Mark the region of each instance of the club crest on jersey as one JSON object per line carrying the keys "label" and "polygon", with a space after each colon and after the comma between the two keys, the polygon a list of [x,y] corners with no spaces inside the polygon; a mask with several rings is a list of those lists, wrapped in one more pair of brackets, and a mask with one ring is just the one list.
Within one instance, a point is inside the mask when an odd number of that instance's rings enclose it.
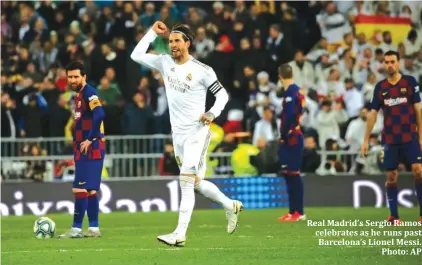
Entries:
{"label": "club crest on jersey", "polygon": [[175,72],[175,68],[173,66],[170,70],[173,72]]}
{"label": "club crest on jersey", "polygon": [[401,88],[400,91],[402,94],[406,94],[407,92],[407,88]]}
{"label": "club crest on jersey", "polygon": [[188,73],[187,77],[186,75],[186,79],[187,81],[191,81],[192,80],[192,76],[191,73]]}
{"label": "club crest on jersey", "polygon": [[82,115],[81,116],[81,112],[75,112],[74,114],[74,118],[75,120],[79,120],[80,119]]}
{"label": "club crest on jersey", "polygon": [[81,106],[81,101],[78,101],[77,106],[79,109]]}

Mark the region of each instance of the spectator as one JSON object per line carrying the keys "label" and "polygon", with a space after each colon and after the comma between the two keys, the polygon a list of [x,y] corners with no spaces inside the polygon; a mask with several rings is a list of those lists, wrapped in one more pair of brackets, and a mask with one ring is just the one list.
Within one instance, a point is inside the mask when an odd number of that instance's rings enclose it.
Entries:
{"label": "spectator", "polygon": [[346,141],[349,145],[349,150],[353,152],[358,152],[363,142],[366,126],[368,111],[367,107],[363,107],[360,111],[360,117],[357,119],[351,121],[348,126],[345,138]]}
{"label": "spectator", "polygon": [[366,83],[364,84],[362,89],[364,100],[365,103],[369,103],[371,100],[373,96],[373,92],[375,88],[376,83],[378,82],[376,78],[376,75],[372,72],[368,74],[368,75]]}
{"label": "spectator", "polygon": [[165,145],[165,150],[162,156],[159,161],[159,174],[162,176],[178,176],[180,172],[178,163],[175,156],[173,144],[169,142],[168,141]]}
{"label": "spectator", "polygon": [[333,137],[340,138],[340,124],[347,122],[348,118],[349,118],[341,103],[337,102],[334,104],[334,108],[332,107],[333,103],[329,100],[324,100],[322,103],[322,109],[318,112],[317,117],[317,130],[319,138],[319,145],[324,148],[327,140]]}
{"label": "spectator", "polygon": [[295,54],[294,61],[289,63],[292,68],[294,80],[297,85],[303,89],[307,90],[313,88],[315,83],[315,78],[314,69],[311,63],[307,61],[302,50],[298,50]]}
{"label": "spectator", "polygon": [[314,137],[312,136],[307,136],[305,137],[304,146],[304,153],[302,159],[302,167],[301,171],[305,173],[313,173],[320,167],[321,163],[321,158],[319,154],[318,153],[317,143]]}
{"label": "spectator", "polygon": [[35,26],[34,27],[29,29],[25,34],[23,38],[23,42],[29,44],[37,40],[38,41],[42,42],[42,43],[49,39],[49,37],[48,30],[45,28],[44,21],[41,17],[38,17],[35,22]]}
{"label": "spectator", "polygon": [[128,103],[125,108],[123,116],[122,125],[122,132],[126,135],[145,135],[150,134],[152,129],[154,128],[153,123],[153,113],[150,107],[146,103],[144,95],[140,93],[136,93],[133,97],[133,102]]}
{"label": "spectator", "polygon": [[253,145],[257,146],[258,139],[262,138],[266,142],[277,140],[279,136],[280,120],[275,118],[273,114],[273,112],[270,107],[265,107],[264,109],[263,118],[256,123],[255,126],[252,143]]}
{"label": "spectator", "polygon": [[373,67],[372,53],[372,49],[370,48],[365,48],[361,57],[357,59],[357,62],[354,67],[353,72],[353,78],[358,87],[361,87],[366,81],[369,73]]}
{"label": "spectator", "polygon": [[321,30],[321,35],[326,38],[329,44],[333,45],[333,47],[339,46],[345,33],[347,33],[346,21],[345,17],[341,13],[337,11],[336,5],[332,2],[328,2],[325,7],[323,11],[317,16],[317,20]]}
{"label": "spectator", "polygon": [[[335,175],[338,173],[346,172],[346,168],[344,164],[340,160],[339,156],[335,154],[330,154],[325,157],[325,162],[321,164],[320,168],[317,171],[318,174],[323,175]],[[325,150],[331,152],[339,151],[341,149],[340,148],[336,140],[331,139],[327,139],[326,143],[325,144]]]}
{"label": "spectator", "polygon": [[[43,181],[45,172],[46,172],[46,161],[38,160],[32,160],[27,162],[27,170],[25,176],[27,178],[31,179],[35,181]],[[39,156],[46,155],[46,152],[41,149],[38,145],[34,144],[35,145],[30,146],[30,156],[35,156],[33,157]]]}
{"label": "spectator", "polygon": [[61,94],[59,98],[55,103],[50,106],[51,110],[49,113],[50,114],[49,121],[49,136],[52,137],[63,137],[65,134],[65,128],[71,114],[70,106],[69,102],[64,94]]}
{"label": "spectator", "polygon": [[[338,99],[339,98],[343,96],[345,92],[345,85],[343,81],[341,81],[340,71],[336,68],[331,68],[331,69],[327,78],[325,79],[320,79],[319,83],[318,84],[317,93],[319,97],[328,97],[332,100]],[[319,72],[322,73],[319,75],[324,75],[324,73]]]}
{"label": "spectator", "polygon": [[279,168],[278,153],[278,141],[270,143],[263,138],[258,138],[256,145],[259,149],[259,153],[254,156],[250,156],[250,163],[257,168],[259,174],[272,174],[276,173]]}
{"label": "spectator", "polygon": [[115,83],[112,87],[108,78],[104,76],[101,80],[100,84],[97,88],[97,91],[98,95],[101,100],[103,105],[105,106],[109,105],[110,106],[117,106],[118,104],[121,99],[121,93],[119,89]]}
{"label": "spectator", "polygon": [[97,31],[96,38],[96,42],[103,43],[108,43],[112,41],[116,34],[116,22],[114,17],[113,16],[111,7],[107,6],[103,6],[103,11],[96,22],[96,27]]}
{"label": "spectator", "polygon": [[198,60],[202,60],[206,59],[209,54],[213,51],[215,47],[215,42],[211,39],[207,38],[205,28],[201,27],[197,28],[196,37],[194,44],[195,48],[195,53]]}
{"label": "spectator", "polygon": [[350,78],[345,80],[345,86],[346,90],[344,94],[344,101],[348,115],[350,119],[354,119],[358,117],[361,109],[362,108],[364,104],[363,97],[362,93],[358,90],[354,84],[354,80]]}
{"label": "spectator", "polygon": [[[9,94],[2,91],[1,94],[1,137],[5,137],[16,138],[18,135],[18,117],[16,107],[16,102],[12,99],[10,98]],[[6,77],[2,76],[2,85],[5,81],[4,78]]]}
{"label": "spectator", "polygon": [[401,70],[402,74],[409,75],[410,75],[416,78],[416,80],[419,80],[421,74],[420,69],[419,69],[414,65],[414,61],[412,57],[408,56],[409,57],[401,58],[400,62],[401,66]]}
{"label": "spectator", "polygon": [[145,29],[149,28],[158,18],[158,16],[155,11],[155,4],[151,2],[148,2],[145,7],[145,12],[139,17],[139,21],[138,21],[142,26]]}
{"label": "spectator", "polygon": [[292,53],[292,49],[291,45],[292,39],[282,33],[279,24],[272,24],[269,30],[269,36],[267,40],[267,45],[266,47],[270,54],[271,58],[277,65],[282,65],[280,64],[286,63],[293,59]]}
{"label": "spectator", "polygon": [[396,46],[398,45],[393,44],[392,40],[392,36],[390,31],[384,31],[382,35],[383,40],[381,45],[379,47],[384,53],[390,50],[396,51],[398,47]]}
{"label": "spectator", "polygon": [[20,128],[20,135],[23,137],[34,138],[42,136],[42,127],[41,120],[43,115],[40,107],[38,102],[38,98],[36,94],[32,94],[28,96],[28,105],[23,107],[21,123]]}

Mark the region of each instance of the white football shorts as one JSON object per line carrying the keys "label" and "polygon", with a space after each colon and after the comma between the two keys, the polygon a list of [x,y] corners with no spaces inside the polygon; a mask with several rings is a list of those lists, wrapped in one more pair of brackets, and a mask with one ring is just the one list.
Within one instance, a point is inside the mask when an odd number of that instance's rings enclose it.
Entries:
{"label": "white football shorts", "polygon": [[173,143],[176,160],[179,166],[181,174],[194,174],[201,178],[205,178],[206,166],[206,157],[207,151],[210,141],[210,128],[208,125],[204,125],[200,124],[197,130],[193,132],[185,133],[173,133]]}

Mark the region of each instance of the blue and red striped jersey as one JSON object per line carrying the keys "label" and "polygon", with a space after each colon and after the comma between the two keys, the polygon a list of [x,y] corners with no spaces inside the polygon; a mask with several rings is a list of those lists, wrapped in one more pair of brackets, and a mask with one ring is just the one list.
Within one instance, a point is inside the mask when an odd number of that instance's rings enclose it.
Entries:
{"label": "blue and red striped jersey", "polygon": [[295,145],[298,143],[299,137],[303,137],[303,134],[300,128],[300,122],[304,110],[305,102],[305,97],[301,92],[299,87],[295,84],[291,84],[282,95],[283,99],[282,105],[283,109],[281,115],[281,125],[280,132],[282,139],[287,139],[288,145]]}
{"label": "blue and red striped jersey", "polygon": [[[93,126],[94,122],[94,112],[96,108],[103,108],[97,94],[96,89],[88,84],[87,83],[76,96],[75,99],[75,112],[74,117],[75,121],[73,139],[74,160],[97,160],[104,159],[105,155],[105,139],[103,122],[101,121],[99,130]],[[88,154],[81,154],[80,149],[80,143],[90,138],[92,141]],[[102,109],[100,113],[103,113]]]}
{"label": "blue and red striped jersey", "polygon": [[384,126],[382,134],[383,142],[385,144],[401,144],[410,142],[415,139],[418,139],[416,117],[414,104],[419,103],[421,100],[419,92],[419,87],[414,77],[407,75],[402,75],[401,79],[396,84],[392,84],[386,79],[378,82],[374,90],[373,99],[372,98],[370,109],[378,110],[382,109],[384,116]]}

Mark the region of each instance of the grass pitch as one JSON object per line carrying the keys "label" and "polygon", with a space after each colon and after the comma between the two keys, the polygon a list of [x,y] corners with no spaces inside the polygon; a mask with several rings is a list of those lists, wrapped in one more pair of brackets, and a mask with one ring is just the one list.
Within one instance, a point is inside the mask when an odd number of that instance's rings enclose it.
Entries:
{"label": "grass pitch", "polygon": [[[45,265],[68,264],[109,264],[174,265],[178,264],[187,265],[253,264],[324,265],[345,265],[402,264],[411,265],[422,264],[422,237],[416,233],[422,233],[422,226],[398,227],[322,227],[308,226],[307,221],[296,223],[278,223],[277,218],[286,212],[286,209],[246,210],[240,214],[240,225],[233,235],[226,234],[226,224],[224,210],[198,210],[194,211],[184,248],[171,248],[157,242],[156,235],[172,232],[177,222],[177,213],[170,212],[162,213],[116,213],[100,215],[100,224],[103,238],[95,239],[70,239],[60,240],[56,239],[40,240],[35,238],[32,232],[33,223],[37,218],[33,216],[15,217],[2,217],[1,230],[1,264],[41,264]],[[359,209],[345,208],[307,208],[307,218],[313,220],[366,220],[383,221],[388,214],[388,209],[363,208]],[[401,239],[405,236],[397,236],[397,231],[413,231],[406,239],[416,241],[419,246],[319,246],[319,239],[338,240],[382,240]],[[396,231],[396,237],[382,236],[316,236],[316,232],[325,229],[339,231],[366,231],[370,234],[371,229],[379,231]],[[57,223],[56,235],[68,229],[72,221],[72,215],[49,215]],[[418,210],[400,208],[402,221],[418,221]],[[382,248],[394,250],[401,249],[405,255],[382,255]],[[83,223],[87,227],[87,220]]]}

